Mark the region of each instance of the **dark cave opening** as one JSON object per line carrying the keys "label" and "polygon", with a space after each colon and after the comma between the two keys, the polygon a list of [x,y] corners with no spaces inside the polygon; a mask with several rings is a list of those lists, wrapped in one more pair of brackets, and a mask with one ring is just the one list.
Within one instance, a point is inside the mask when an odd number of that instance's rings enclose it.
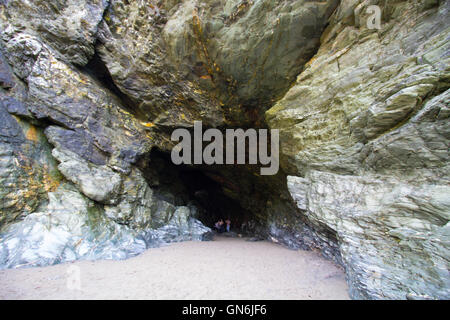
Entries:
{"label": "dark cave opening", "polygon": [[256,220],[255,213],[243,207],[239,200],[234,197],[227,194],[227,178],[222,175],[220,171],[216,171],[210,168],[205,169],[205,166],[185,165],[174,165],[171,160],[169,154],[154,148],[149,156],[148,166],[144,169],[147,179],[158,196],[176,205],[181,205],[194,206],[198,209],[196,217],[199,220],[206,226],[212,228],[219,219],[231,219],[231,231],[243,234],[252,235],[252,227]]}
{"label": "dark cave opening", "polygon": [[131,98],[122,92],[120,88],[116,84],[113,79],[110,72],[105,63],[101,58],[97,50],[89,61],[85,66],[81,67],[77,67],[80,72],[87,74],[93,79],[97,80],[102,86],[108,90],[120,101],[120,105],[128,112],[132,113],[133,115],[139,119],[145,119],[145,115],[144,115],[139,112],[139,108],[136,108],[136,102]]}
{"label": "dark cave opening", "polygon": [[210,227],[214,226],[214,223],[221,219],[223,220],[230,219],[232,223],[232,230],[236,231],[240,230],[243,225],[251,219],[252,213],[242,207],[239,202],[225,195],[220,184],[209,177],[200,170],[190,170],[185,168],[180,171],[180,178],[183,184],[187,186],[190,198],[195,200],[200,205],[201,209],[198,217],[201,222]]}

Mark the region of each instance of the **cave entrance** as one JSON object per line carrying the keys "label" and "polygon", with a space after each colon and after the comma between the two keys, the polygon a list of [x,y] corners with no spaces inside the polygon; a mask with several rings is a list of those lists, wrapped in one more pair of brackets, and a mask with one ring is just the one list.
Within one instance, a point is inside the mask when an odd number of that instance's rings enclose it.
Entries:
{"label": "cave entrance", "polygon": [[209,227],[213,227],[214,223],[221,219],[225,220],[230,219],[232,223],[231,227],[234,232],[242,231],[242,226],[252,219],[252,213],[244,209],[237,200],[231,198],[224,193],[223,186],[206,173],[200,170],[185,168],[180,169],[180,178],[182,182],[186,187],[189,193],[189,197],[197,203],[200,208],[198,218],[201,222]]}
{"label": "cave entrance", "polygon": [[253,229],[258,224],[258,220],[255,216],[255,212],[247,209],[242,206],[242,199],[245,198],[242,189],[243,176],[240,181],[235,177],[227,176],[231,168],[225,169],[214,167],[198,165],[174,165],[171,160],[170,155],[157,149],[153,149],[149,157],[147,166],[144,170],[146,177],[157,196],[178,206],[182,205],[187,206],[196,206],[197,210],[196,218],[202,222],[205,226],[212,228],[217,221],[221,219],[231,219],[231,231],[250,236],[254,235]]}

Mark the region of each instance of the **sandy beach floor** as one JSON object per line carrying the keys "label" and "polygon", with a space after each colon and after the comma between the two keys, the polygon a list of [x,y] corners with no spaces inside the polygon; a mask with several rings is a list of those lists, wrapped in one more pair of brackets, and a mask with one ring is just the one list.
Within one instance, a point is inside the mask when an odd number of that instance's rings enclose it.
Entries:
{"label": "sandy beach floor", "polygon": [[343,270],[314,252],[289,250],[277,244],[265,241],[253,242],[238,238],[216,237],[214,241],[174,243],[163,247],[150,249],[136,257],[121,261],[104,260],[100,261],[82,261],[46,267],[4,270],[0,271],[0,299],[349,299]]}

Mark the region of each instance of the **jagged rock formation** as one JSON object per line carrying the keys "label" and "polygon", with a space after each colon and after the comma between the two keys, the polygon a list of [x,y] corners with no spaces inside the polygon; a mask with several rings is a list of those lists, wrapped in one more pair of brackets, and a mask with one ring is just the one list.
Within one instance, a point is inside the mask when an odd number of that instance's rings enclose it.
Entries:
{"label": "jagged rock formation", "polygon": [[357,12],[364,12],[369,2],[344,1],[335,13],[322,37],[321,47],[294,85],[266,114],[268,126],[281,129],[281,144],[285,170],[292,175],[288,179],[288,186],[299,208],[304,211],[310,221],[326,225],[336,232],[342,258],[346,269],[352,296],[358,298],[404,298],[408,294],[448,298],[450,281],[448,267],[450,232],[450,207],[448,171],[449,149],[449,38],[448,3],[418,1],[389,3],[383,9],[382,30],[369,30]]}
{"label": "jagged rock formation", "polygon": [[[207,238],[209,230],[199,220],[209,223],[220,214],[228,214],[260,236],[296,249],[320,249],[325,256],[345,266],[352,298],[450,298],[449,250],[450,244],[449,151],[449,2],[436,0],[396,1],[358,0],[324,1],[216,0],[208,1],[46,0],[0,0],[0,207],[0,267],[10,267],[52,264],[76,259],[125,258],[166,242]],[[254,166],[200,166],[176,169],[164,155],[173,145],[169,136],[175,127],[192,127],[194,120],[202,120],[205,127],[266,127],[280,130],[281,170],[276,176],[262,177]],[[369,5],[378,5],[382,11],[381,29],[368,29]]]}

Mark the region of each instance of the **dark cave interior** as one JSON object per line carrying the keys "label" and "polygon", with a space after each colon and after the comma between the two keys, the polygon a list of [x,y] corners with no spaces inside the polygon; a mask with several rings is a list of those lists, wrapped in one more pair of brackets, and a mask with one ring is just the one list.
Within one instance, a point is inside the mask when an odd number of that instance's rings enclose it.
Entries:
{"label": "dark cave interior", "polygon": [[[227,194],[229,190],[230,182],[220,173],[203,166],[185,165],[175,165],[171,162],[170,155],[157,149],[153,149],[150,155],[150,161],[145,171],[149,182],[159,196],[177,205],[195,205],[198,209],[197,218],[205,225],[212,228],[219,219],[231,219],[231,230],[239,233],[246,232],[248,233],[252,231],[241,227],[248,226],[248,222],[255,220],[254,213],[244,208],[236,196]],[[238,180],[232,184],[239,184]]]}

